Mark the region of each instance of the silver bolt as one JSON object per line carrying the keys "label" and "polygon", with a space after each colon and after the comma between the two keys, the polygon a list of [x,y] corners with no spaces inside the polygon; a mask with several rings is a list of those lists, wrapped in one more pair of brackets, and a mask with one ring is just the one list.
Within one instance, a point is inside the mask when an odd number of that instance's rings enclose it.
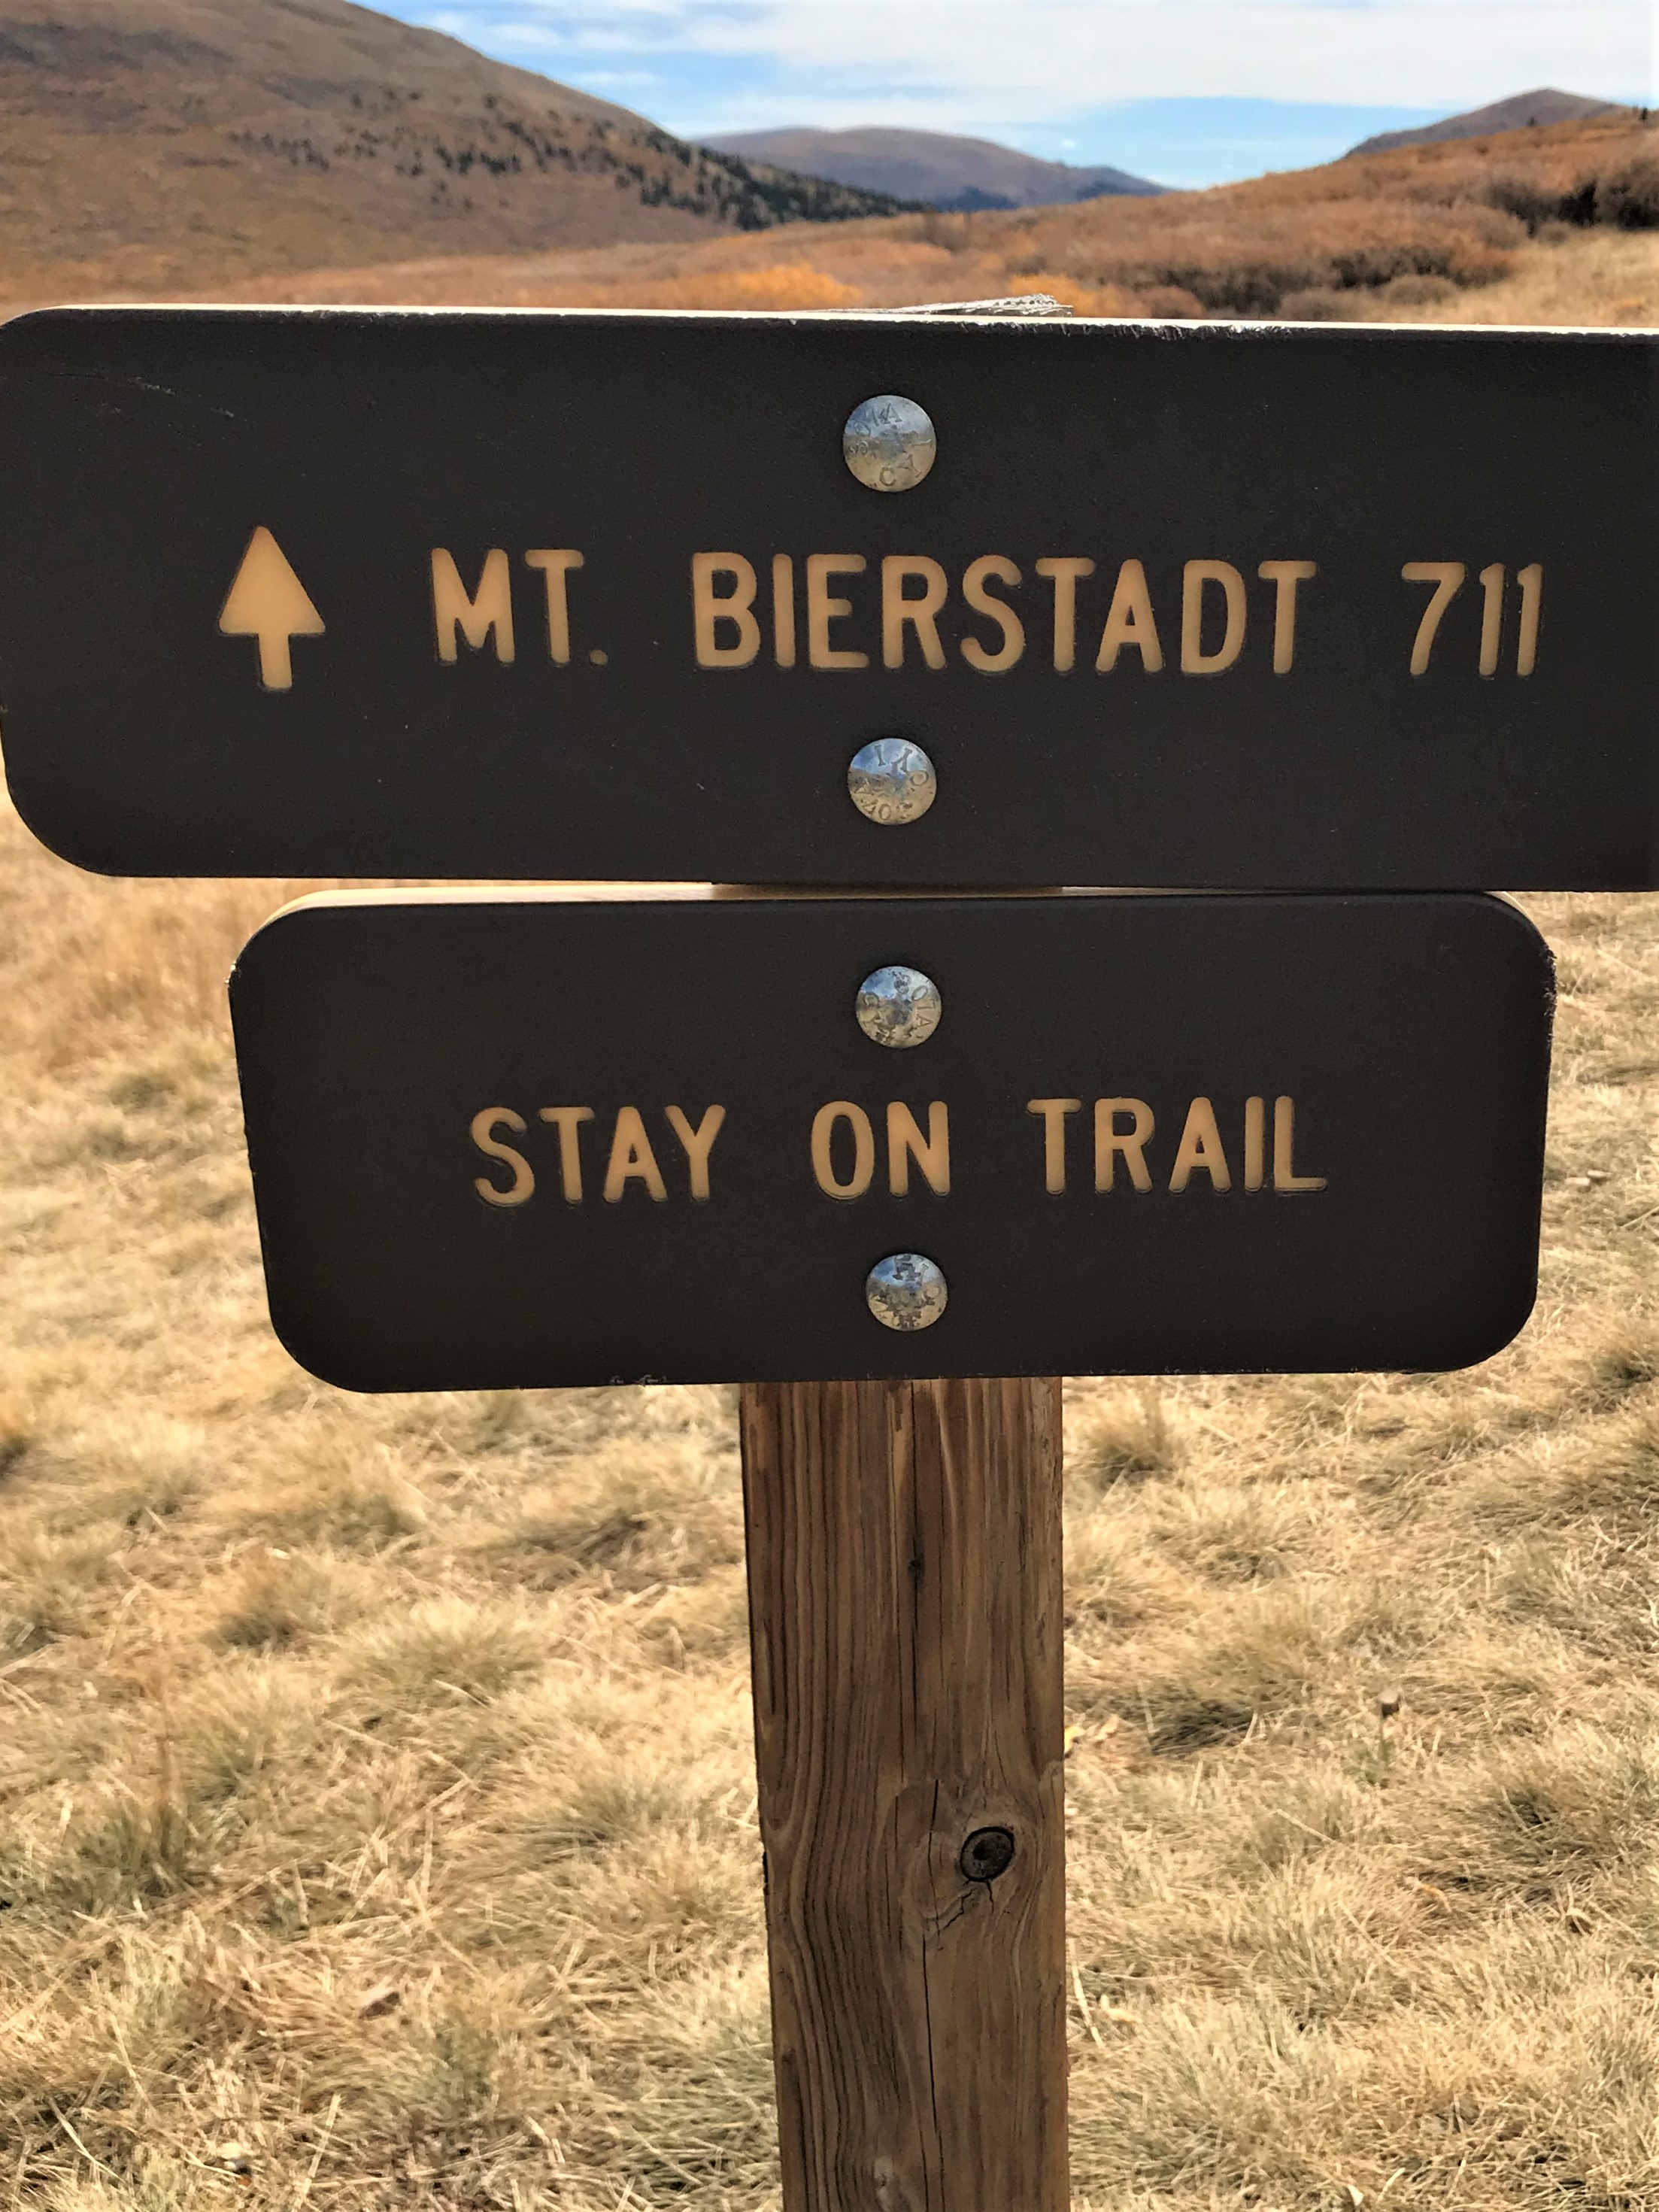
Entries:
{"label": "silver bolt", "polygon": [[948,1295],[945,1277],[935,1261],[917,1253],[901,1253],[884,1258],[871,1271],[866,1282],[866,1299],[872,1314],[885,1328],[907,1334],[930,1327],[945,1313]]}
{"label": "silver bolt", "polygon": [[863,1033],[877,1044],[893,1048],[909,1048],[927,1042],[936,1030],[942,1014],[942,1000],[937,986],[927,975],[908,966],[889,965],[868,975],[860,985],[855,1000],[855,1017]]}
{"label": "silver bolt", "polygon": [[900,492],[914,488],[928,475],[937,457],[937,439],[930,417],[918,404],[900,395],[883,394],[862,402],[848,418],[843,432],[843,452],[849,470],[865,486],[881,492]]}
{"label": "silver bolt", "polygon": [[903,738],[882,738],[864,745],[853,757],[848,771],[848,788],[854,803],[867,818],[883,826],[902,825],[918,819],[930,809],[937,795],[937,776],[932,760],[921,748]]}

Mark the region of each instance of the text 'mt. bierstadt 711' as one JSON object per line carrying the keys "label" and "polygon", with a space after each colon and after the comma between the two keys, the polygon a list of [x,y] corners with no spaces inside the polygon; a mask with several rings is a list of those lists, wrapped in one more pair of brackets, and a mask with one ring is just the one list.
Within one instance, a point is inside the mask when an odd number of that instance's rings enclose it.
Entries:
{"label": "text 'mt. bierstadt 711'", "polygon": [[[1074,882],[1235,888],[1634,887],[1658,883],[1659,340],[1636,334],[758,317],[114,309],[47,313],[0,331],[0,711],[12,792],[46,842],[86,866],[130,872],[648,878],[907,885]],[[906,402],[927,422],[931,465],[886,478],[857,469],[844,426],[872,398]],[[852,766],[921,759],[922,804],[888,805]]]}

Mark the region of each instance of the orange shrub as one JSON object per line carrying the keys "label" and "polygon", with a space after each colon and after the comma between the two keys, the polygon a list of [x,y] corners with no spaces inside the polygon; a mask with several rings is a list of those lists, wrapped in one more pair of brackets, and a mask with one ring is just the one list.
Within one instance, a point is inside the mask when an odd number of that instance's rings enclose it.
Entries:
{"label": "orange shrub", "polygon": [[805,263],[773,264],[756,270],[714,270],[628,288],[629,305],[647,307],[697,308],[725,311],[837,310],[859,305],[860,291]]}

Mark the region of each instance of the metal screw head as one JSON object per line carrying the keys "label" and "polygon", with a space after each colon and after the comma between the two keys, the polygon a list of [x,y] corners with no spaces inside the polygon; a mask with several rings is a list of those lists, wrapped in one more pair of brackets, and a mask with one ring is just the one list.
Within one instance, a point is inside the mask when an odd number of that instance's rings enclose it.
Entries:
{"label": "metal screw head", "polygon": [[890,965],[874,971],[861,982],[855,1000],[855,1016],[861,1030],[874,1042],[890,1048],[910,1048],[928,1041],[937,1029],[942,1012],[942,1000],[937,986],[926,974],[908,966]]}
{"label": "metal screw head", "polygon": [[1006,1828],[996,1826],[975,1830],[965,1841],[958,1857],[958,1869],[968,1881],[989,1883],[1006,1872],[1015,1856],[1016,1847],[1013,1835]]}
{"label": "metal screw head", "polygon": [[935,1261],[917,1253],[902,1253],[888,1256],[872,1269],[866,1281],[866,1299],[872,1314],[884,1327],[907,1334],[930,1327],[945,1313],[948,1294],[945,1277]]}
{"label": "metal screw head", "polygon": [[934,428],[926,411],[914,401],[898,395],[884,393],[861,403],[848,418],[843,432],[843,453],[849,470],[864,485],[881,492],[905,491],[920,483],[932,470],[938,453]]}
{"label": "metal screw head", "polygon": [[903,738],[882,738],[863,746],[853,757],[848,771],[848,787],[854,803],[866,817],[882,826],[904,825],[927,814],[937,794],[937,776],[930,758],[921,748]]}

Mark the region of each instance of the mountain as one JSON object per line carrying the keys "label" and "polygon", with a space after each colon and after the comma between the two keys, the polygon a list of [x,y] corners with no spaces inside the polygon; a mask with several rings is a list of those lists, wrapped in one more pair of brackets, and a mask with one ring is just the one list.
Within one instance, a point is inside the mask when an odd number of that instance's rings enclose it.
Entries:
{"label": "mountain", "polygon": [[1434,143],[1458,138],[1483,137],[1535,126],[1544,126],[1624,112],[1618,105],[1550,88],[1540,88],[1416,129],[1379,134],[1350,149],[1352,155],[1389,152],[1411,145]]}
{"label": "mountain", "polygon": [[1083,167],[1050,161],[986,140],[911,130],[873,127],[835,131],[799,127],[723,135],[707,142],[716,150],[941,209],[974,210],[1074,203],[1107,196],[1153,197],[1164,187],[1109,167]]}
{"label": "mountain", "polygon": [[25,295],[37,274],[49,289],[202,288],[257,270],[374,263],[436,252],[497,252],[703,236],[714,232],[896,211],[896,201],[686,144],[635,113],[343,0],[0,0],[0,258],[14,295]]}

